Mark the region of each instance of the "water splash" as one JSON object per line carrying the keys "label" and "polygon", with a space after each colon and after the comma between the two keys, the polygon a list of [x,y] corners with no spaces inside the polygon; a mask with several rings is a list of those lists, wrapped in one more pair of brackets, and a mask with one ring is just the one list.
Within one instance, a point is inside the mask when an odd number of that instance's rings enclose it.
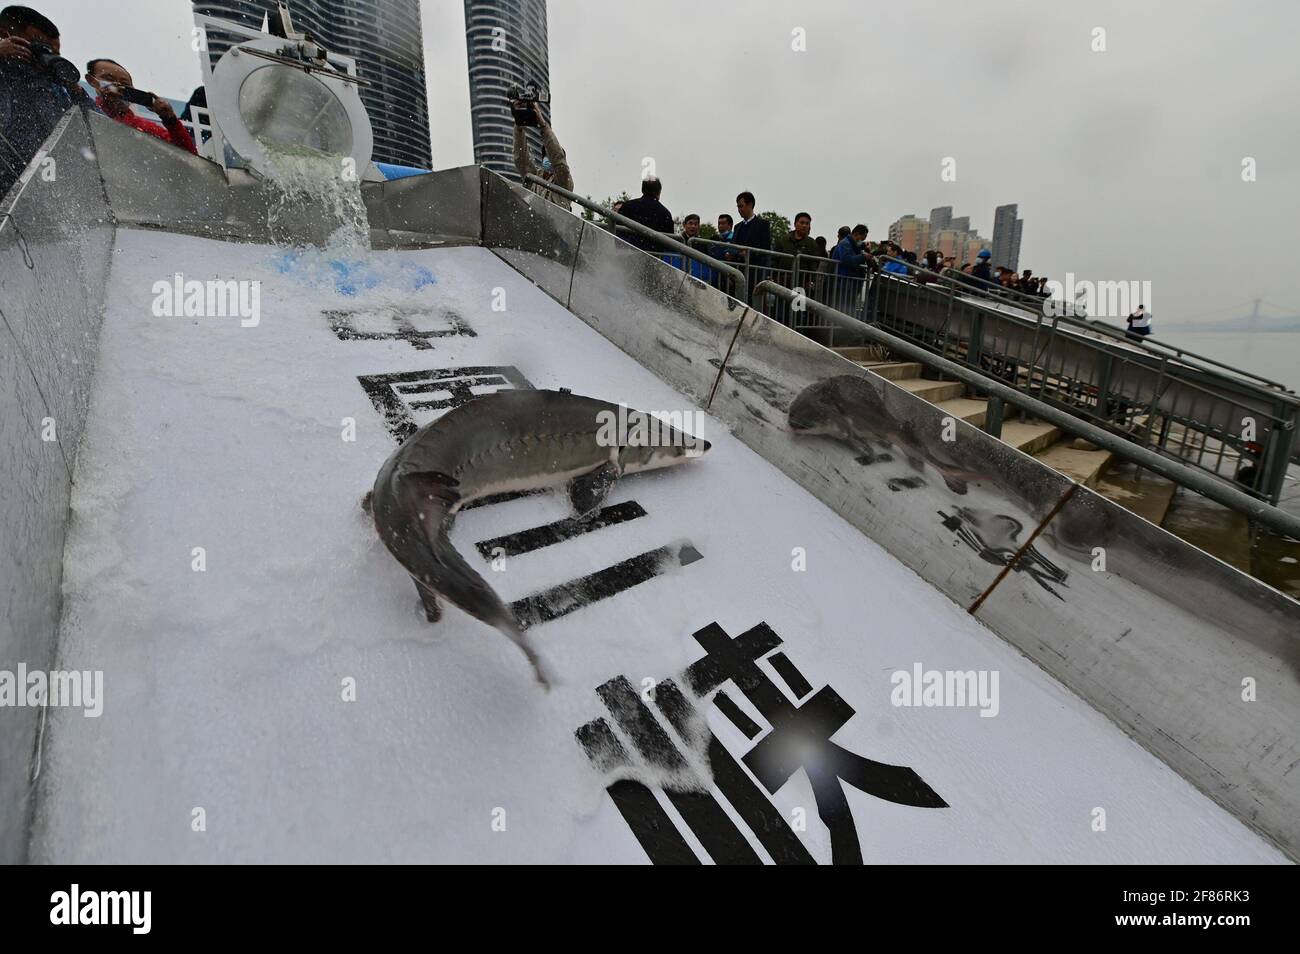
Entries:
{"label": "water splash", "polygon": [[339,250],[370,249],[369,223],[361,191],[360,175],[348,174],[347,158],[314,150],[309,147],[258,138],[266,159],[262,171],[277,196],[267,207],[267,224],[271,234],[292,234],[291,224],[296,208],[305,205],[324,210],[337,225],[326,243],[326,248]]}

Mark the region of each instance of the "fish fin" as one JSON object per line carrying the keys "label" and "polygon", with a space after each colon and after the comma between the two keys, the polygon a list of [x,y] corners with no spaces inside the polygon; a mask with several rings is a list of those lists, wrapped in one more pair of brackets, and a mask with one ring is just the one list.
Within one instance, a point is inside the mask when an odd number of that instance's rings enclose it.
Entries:
{"label": "fish fin", "polygon": [[413,578],[424,609],[427,621],[433,623],[440,621],[442,614],[435,590]]}
{"label": "fish fin", "polygon": [[417,493],[437,499],[449,504],[454,504],[460,500],[460,494],[456,489],[459,485],[459,481],[449,475],[439,471],[422,471],[404,474],[401,479],[416,488]]}
{"label": "fish fin", "polygon": [[366,492],[361,502],[361,509],[368,514],[372,513],[373,505],[373,490]]}
{"label": "fish fin", "polygon": [[573,478],[569,485],[569,495],[578,519],[587,519],[597,511],[620,476],[622,471],[610,460],[589,472]]}
{"label": "fish fin", "polygon": [[968,489],[966,481],[964,479],[941,472],[945,483],[951,491],[959,495],[965,495]]}

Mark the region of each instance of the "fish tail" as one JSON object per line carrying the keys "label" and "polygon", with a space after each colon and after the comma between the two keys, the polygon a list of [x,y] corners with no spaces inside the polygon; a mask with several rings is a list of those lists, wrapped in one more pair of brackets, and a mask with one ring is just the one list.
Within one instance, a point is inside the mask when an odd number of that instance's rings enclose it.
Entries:
{"label": "fish tail", "polygon": [[498,628],[520,648],[532,667],[537,681],[545,691],[549,691],[558,681],[547,661],[536,648],[532,640],[513,618],[513,614],[509,614],[511,618],[496,624]]}
{"label": "fish tail", "polygon": [[451,544],[444,524],[437,534],[432,550],[439,564],[466,583],[476,594],[474,599],[458,598],[460,594],[454,589],[441,589],[440,594],[473,616],[502,632],[522,651],[532,667],[539,683],[547,690],[556,682],[544,660],[510,608],[480,574],[464,560]]}

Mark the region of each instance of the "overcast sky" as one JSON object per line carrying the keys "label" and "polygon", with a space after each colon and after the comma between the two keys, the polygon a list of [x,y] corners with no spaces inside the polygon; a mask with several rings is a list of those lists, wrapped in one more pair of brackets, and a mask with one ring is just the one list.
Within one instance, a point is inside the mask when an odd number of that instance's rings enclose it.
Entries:
{"label": "overcast sky", "polygon": [[[990,237],[994,206],[1015,201],[1025,222],[1020,265],[1055,278],[1151,281],[1154,310],[1165,320],[1231,318],[1257,296],[1275,305],[1265,313],[1300,314],[1300,125],[1295,118],[1300,89],[1300,1],[1247,0],[1229,5],[1205,0],[937,0],[891,3],[874,0],[549,0],[552,121],[568,154],[579,191],[600,198],[637,187],[644,157],[653,157],[665,186],[663,201],[674,213],[734,211],[734,194],[751,189],[761,210],[812,212],[815,233],[834,237],[836,226],[864,221],[880,237],[898,216],[948,204]],[[198,61],[189,44],[192,21],[186,0],[26,0],[60,24],[65,54],[77,61],[104,55],[124,61],[140,86],[183,99],[199,81]],[[439,169],[472,162],[462,0],[423,0],[434,166]],[[1257,182],[1242,182],[1243,158],[1257,160]],[[956,182],[940,180],[944,157],[956,160]],[[806,52],[791,50],[795,27],[806,33]],[[1096,27],[1105,28],[1106,52],[1092,51]]]}

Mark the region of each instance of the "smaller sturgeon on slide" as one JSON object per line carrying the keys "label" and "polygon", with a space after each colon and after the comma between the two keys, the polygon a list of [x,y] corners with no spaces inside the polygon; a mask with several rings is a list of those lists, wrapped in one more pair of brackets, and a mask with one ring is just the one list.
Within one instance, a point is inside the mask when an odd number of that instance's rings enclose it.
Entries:
{"label": "smaller sturgeon on slide", "polygon": [[[430,622],[441,618],[437,598],[442,597],[474,617],[500,630],[524,652],[542,685],[550,685],[540,657],[510,608],[450,544],[448,535],[457,512],[471,501],[505,493],[566,487],[579,519],[593,517],[620,476],[673,465],[701,454],[711,446],[705,441],[628,408],[560,390],[506,390],[478,397],[417,430],[382,465],[367,501],[382,541],[413,578]],[[630,419],[655,422],[650,427],[611,439],[610,421],[626,422]]]}
{"label": "smaller sturgeon on slide", "polygon": [[839,375],[808,385],[795,398],[788,413],[788,425],[797,432],[826,436],[845,443],[862,455],[864,463],[873,463],[877,457],[872,442],[889,445],[904,455],[913,468],[920,472],[927,462],[937,471],[952,493],[966,495],[969,483],[977,482],[986,476],[963,467],[919,433],[912,421],[892,413],[886,406],[882,388],[865,378],[851,375]]}

